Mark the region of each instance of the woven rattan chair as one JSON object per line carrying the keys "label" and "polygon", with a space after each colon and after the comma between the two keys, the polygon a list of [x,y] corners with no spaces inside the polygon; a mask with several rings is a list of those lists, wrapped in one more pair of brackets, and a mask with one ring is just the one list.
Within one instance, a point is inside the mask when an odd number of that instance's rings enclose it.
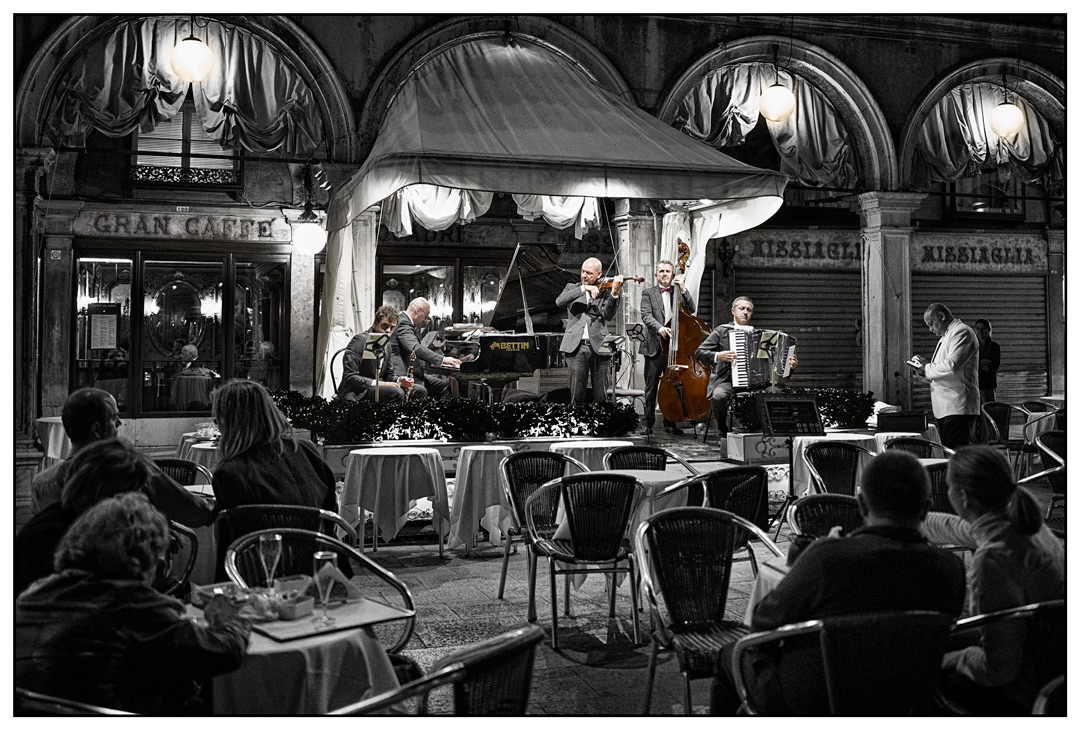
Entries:
{"label": "woven rattan chair", "polygon": [[1021,407],[1007,402],[993,401],[984,404],[981,409],[984,417],[984,422],[988,436],[986,444],[1004,451],[1006,456],[1012,463],[1015,472],[1019,464],[1019,457],[1023,450],[1025,442],[1023,437],[1015,438],[1011,436],[1014,425],[1022,431],[1026,424],[1029,413]]}
{"label": "woven rattan chair", "polygon": [[[1061,599],[1027,605],[973,616],[957,621],[953,633],[958,634],[1007,622],[1021,623],[1025,628],[1024,649],[1024,664],[1033,671],[1034,686],[1041,687],[1066,672],[1067,656],[1066,625],[1067,616],[1065,600]],[[953,698],[939,694],[938,700],[942,707],[956,714],[980,714],[980,708],[965,706]]]}
{"label": "woven rattan chair", "polygon": [[948,458],[955,454],[955,451],[937,442],[927,439],[916,437],[897,437],[886,441],[885,450],[900,450],[908,452],[921,459],[938,458]]}
{"label": "woven rattan chair", "polygon": [[1065,675],[1063,674],[1051,680],[1041,688],[1033,704],[1032,715],[1053,716],[1067,716],[1067,703]]}
{"label": "woven rattan chair", "polygon": [[15,687],[14,716],[130,716],[134,713],[89,704],[48,695]]}
{"label": "woven rattan chair", "polygon": [[930,482],[931,510],[955,515],[955,511],[948,497],[948,486],[946,482],[946,477],[948,466],[947,462],[927,464],[926,469]]}
{"label": "woven rattan chair", "polygon": [[199,545],[197,534],[191,529],[183,525],[170,521],[169,529],[170,533],[169,543],[162,561],[159,565],[153,586],[158,592],[168,595],[184,596],[190,588],[188,581],[198,557]]}
{"label": "woven rattan chair", "polygon": [[1025,409],[1028,413],[1047,413],[1054,412],[1058,409],[1051,404],[1044,401],[1036,400],[1029,400],[1021,402],[1021,407]]}
{"label": "woven rattan chair", "polygon": [[400,716],[428,715],[428,697],[433,690],[455,683],[465,676],[464,666],[459,663],[448,666],[401,685],[400,687],[332,711],[326,714],[333,716],[396,715]]}
{"label": "woven rattan chair", "polygon": [[203,466],[192,461],[176,458],[162,458],[154,460],[154,464],[164,473],[178,483],[182,485],[212,484],[212,474],[210,470]]}
{"label": "woven rattan chair", "polygon": [[1065,497],[1066,481],[1064,469],[1056,472],[1055,467],[1065,465],[1066,440],[1064,431],[1055,430],[1044,432],[1035,437],[1035,442],[1040,452],[1044,474],[1050,485],[1052,492],[1045,517],[1050,518],[1055,506],[1065,504]]}
{"label": "woven rattan chair", "polygon": [[238,506],[218,512],[215,522],[216,535],[219,546],[219,556],[223,561],[224,553],[220,548],[225,547],[244,535],[260,530],[283,528],[294,528],[316,531],[339,538],[356,547],[358,540],[355,529],[336,513],[314,507],[295,505],[264,504]]}
{"label": "woven rattan chair", "polygon": [[[898,611],[839,616],[784,626],[775,630],[751,634],[739,639],[732,651],[735,685],[743,704],[742,711],[748,714],[764,714],[886,716],[926,715],[934,710],[935,687],[953,618],[945,614],[925,611]],[[754,667],[763,657],[763,651],[772,656],[780,675],[776,684],[755,682]],[[788,706],[781,708],[768,706],[762,692],[765,684],[798,687],[785,696]],[[798,666],[799,676],[784,677],[784,667]],[[798,652],[805,661],[792,661],[791,657]],[[817,672],[811,668],[816,664],[821,667]],[[788,661],[778,661],[782,653]]]}
{"label": "woven rattan chair", "polygon": [[834,526],[839,526],[846,535],[864,524],[856,497],[840,494],[811,494],[800,498],[793,503],[789,509],[789,521],[795,535],[816,538],[827,536]]}
{"label": "woven rattan chair", "polygon": [[763,531],[751,522],[727,511],[703,507],[685,507],[664,510],[648,517],[635,530],[635,551],[642,564],[641,573],[654,622],[643,714],[649,714],[657,659],[661,648],[674,651],[684,680],[684,709],[687,715],[692,711],[691,680],[714,676],[720,650],[749,631],[738,619],[725,619],[733,553],[753,535],[778,557],[783,554]]}
{"label": "woven rattan chair", "polygon": [[692,475],[699,475],[700,471],[682,458],[670,451],[661,447],[633,445],[615,448],[603,456],[604,469],[613,470],[620,470],[624,469],[665,471],[669,462],[673,461],[683,466]]}
{"label": "woven rattan chair", "polygon": [[[353,583],[358,585],[366,598],[378,600],[406,611],[415,612],[415,606],[411,592],[406,585],[393,574],[351,546],[333,537],[315,531],[292,528],[275,528],[249,533],[239,538],[228,547],[225,559],[225,567],[228,578],[243,587],[264,583],[263,570],[258,556],[259,536],[275,534],[282,535],[282,549],[278,574],[285,576],[312,575],[314,553],[318,551],[332,551],[353,566]],[[393,655],[407,644],[412,634],[415,617],[411,616],[401,621],[372,627]],[[402,623],[400,631],[395,638],[393,628]]]}
{"label": "woven rattan chair", "polygon": [[818,441],[809,444],[803,452],[803,457],[811,476],[811,481],[818,493],[844,494],[853,497],[857,490],[860,464],[873,458],[874,454],[868,450],[853,444],[841,442]]}
{"label": "woven rattan chair", "polygon": [[[639,642],[637,581],[632,549],[627,537],[632,519],[643,496],[643,488],[637,480],[627,475],[586,473],[558,478],[544,485],[530,496],[525,503],[526,528],[533,552],[548,558],[552,609],[552,647],[558,650],[558,606],[556,584],[556,575],[603,573],[612,576],[609,585],[609,616],[614,618],[616,580],[617,574],[628,573],[630,577],[634,642]],[[548,519],[553,503],[562,511],[569,539],[556,539],[555,534],[545,536],[538,519]],[[565,612],[569,614],[569,589],[567,584],[564,600]],[[530,604],[534,603],[535,580],[531,580]]]}
{"label": "woven rattan chair", "polygon": [[[526,451],[513,454],[501,461],[500,470],[503,476],[503,489],[511,509],[512,524],[506,533],[498,593],[498,598],[503,599],[513,536],[522,536],[525,543],[529,590],[528,621],[536,621],[535,599],[536,555],[531,548],[528,534],[524,527],[526,520],[524,510],[525,502],[535,491],[548,482],[566,474],[570,469],[585,473],[590,469],[580,461],[565,455],[548,451]],[[536,505],[535,523],[538,534],[549,537],[556,531],[556,503],[553,499],[544,505]]]}

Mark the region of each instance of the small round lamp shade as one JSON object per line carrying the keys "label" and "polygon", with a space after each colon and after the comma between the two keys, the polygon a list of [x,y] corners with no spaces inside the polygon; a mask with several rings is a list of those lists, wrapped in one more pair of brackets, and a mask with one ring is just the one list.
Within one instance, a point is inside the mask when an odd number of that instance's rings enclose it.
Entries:
{"label": "small round lamp shade", "polygon": [[327,236],[326,232],[318,223],[310,222],[297,224],[293,229],[293,246],[297,253],[308,255],[314,255],[320,252],[325,245]]}
{"label": "small round lamp shade", "polygon": [[171,64],[174,71],[180,78],[189,83],[203,81],[209,74],[213,65],[213,56],[211,50],[204,42],[193,36],[189,36],[178,43],[172,51]]}
{"label": "small round lamp shade", "polygon": [[777,83],[769,87],[760,97],[760,106],[761,112],[769,121],[778,122],[785,120],[794,111],[796,100],[791,90],[781,84]]}
{"label": "small round lamp shade", "polygon": [[991,129],[1000,137],[1009,137],[1020,131],[1024,123],[1024,115],[1021,109],[1011,102],[1003,102],[995,107],[991,112],[989,121]]}

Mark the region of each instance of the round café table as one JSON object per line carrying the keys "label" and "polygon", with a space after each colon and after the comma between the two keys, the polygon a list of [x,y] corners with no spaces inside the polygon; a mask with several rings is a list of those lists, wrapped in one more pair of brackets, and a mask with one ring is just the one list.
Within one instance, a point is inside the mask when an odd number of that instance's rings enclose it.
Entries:
{"label": "round caf\u00e9 table", "polygon": [[603,470],[603,457],[613,449],[625,446],[632,446],[634,442],[625,440],[581,439],[562,441],[553,443],[548,447],[550,451],[572,457],[582,462],[591,470]]}
{"label": "round caf\u00e9 table", "polygon": [[216,466],[219,458],[217,446],[214,442],[203,441],[191,444],[187,459],[197,464],[204,466],[212,472]]}
{"label": "round caf\u00e9 table", "polygon": [[458,458],[453,503],[451,507],[451,525],[447,548],[452,549],[464,546],[467,555],[475,545],[476,527],[479,522],[488,533],[491,544],[500,544],[504,532],[511,524],[511,510],[503,487],[504,482],[500,467],[501,461],[513,453],[513,449],[507,446],[495,445],[469,445],[461,448]]}

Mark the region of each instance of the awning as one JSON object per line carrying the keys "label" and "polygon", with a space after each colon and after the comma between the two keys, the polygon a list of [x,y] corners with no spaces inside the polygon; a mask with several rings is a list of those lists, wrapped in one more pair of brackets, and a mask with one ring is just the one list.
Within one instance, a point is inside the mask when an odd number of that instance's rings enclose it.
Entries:
{"label": "awning", "polygon": [[515,34],[509,44],[501,33],[483,33],[456,40],[427,55],[408,75],[391,102],[373,149],[362,168],[337,191],[329,207],[328,230],[340,230],[366,209],[404,187],[417,183],[495,192],[623,198],[700,199],[740,201],[738,216],[745,219],[739,230],[753,227],[768,219],[780,206],[787,176],[741,163],[669,126],[601,87],[586,71],[555,48],[535,38]]}

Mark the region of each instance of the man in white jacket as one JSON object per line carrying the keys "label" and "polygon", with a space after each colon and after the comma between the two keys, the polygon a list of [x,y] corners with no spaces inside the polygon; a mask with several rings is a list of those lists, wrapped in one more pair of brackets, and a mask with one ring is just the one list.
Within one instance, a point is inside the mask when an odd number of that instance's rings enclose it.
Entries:
{"label": "man in white jacket", "polygon": [[924,321],[930,330],[940,338],[932,357],[928,363],[916,356],[917,366],[914,371],[920,376],[930,381],[931,402],[942,444],[953,449],[972,443],[972,437],[980,412],[980,402],[978,382],[978,363],[979,347],[977,337],[973,329],[954,317],[948,307],[940,303],[932,303],[924,314]]}

